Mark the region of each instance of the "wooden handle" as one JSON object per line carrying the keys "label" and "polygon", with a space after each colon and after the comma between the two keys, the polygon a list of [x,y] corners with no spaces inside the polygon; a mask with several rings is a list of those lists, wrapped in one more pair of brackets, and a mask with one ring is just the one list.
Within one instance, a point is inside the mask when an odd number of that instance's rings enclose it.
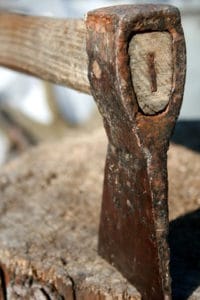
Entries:
{"label": "wooden handle", "polygon": [[84,21],[77,19],[69,19],[65,20],[43,17],[36,17],[14,14],[0,13],[0,65],[23,72],[30,74],[51,82],[67,86],[86,93],[90,93],[90,85],[87,77],[88,61],[86,51],[86,30]]}
{"label": "wooden handle", "polygon": [[154,31],[154,32],[141,33],[134,35],[129,44],[130,67],[131,71],[133,87],[136,94],[138,104],[143,113],[149,115],[154,115],[164,110],[169,102],[172,90],[173,73],[172,46],[172,38],[169,32],[162,31],[158,32]]}
{"label": "wooden handle", "polygon": [[[0,65],[23,72],[27,73],[51,82],[67,86],[76,90],[90,94],[90,86],[87,75],[88,71],[88,59],[86,51],[86,29],[84,20],[74,19],[66,19],[66,20],[43,17],[36,17],[14,14],[0,13]],[[133,85],[137,98],[139,106],[145,114],[155,114],[163,110],[168,103],[172,86],[171,44],[170,35],[166,33],[148,33],[136,35],[130,41],[129,53],[130,59],[130,69],[133,81]],[[148,53],[153,54],[153,59],[149,57],[150,64],[148,68]]]}

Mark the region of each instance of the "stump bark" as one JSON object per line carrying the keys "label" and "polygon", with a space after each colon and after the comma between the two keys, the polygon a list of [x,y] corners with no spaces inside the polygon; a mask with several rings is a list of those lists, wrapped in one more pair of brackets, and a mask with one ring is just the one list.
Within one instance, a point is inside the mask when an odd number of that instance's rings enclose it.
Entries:
{"label": "stump bark", "polygon": [[[6,165],[0,170],[0,276],[1,280],[0,299],[112,299],[125,299],[140,300],[141,296],[134,287],[126,281],[119,272],[100,257],[97,253],[97,241],[104,166],[107,142],[103,129],[98,129],[92,133],[54,143],[44,144],[34,148]],[[188,212],[198,208],[200,203],[199,191],[200,167],[200,155],[180,146],[171,145],[169,156],[169,184],[170,219],[172,220]],[[196,275],[190,278],[190,296],[180,299],[197,299],[200,293],[196,279],[200,278],[197,266],[193,266]],[[176,280],[177,274],[172,277],[175,284],[176,295],[185,289],[180,280]],[[195,243],[197,251],[196,257],[200,250]],[[191,288],[191,281],[197,284]]]}

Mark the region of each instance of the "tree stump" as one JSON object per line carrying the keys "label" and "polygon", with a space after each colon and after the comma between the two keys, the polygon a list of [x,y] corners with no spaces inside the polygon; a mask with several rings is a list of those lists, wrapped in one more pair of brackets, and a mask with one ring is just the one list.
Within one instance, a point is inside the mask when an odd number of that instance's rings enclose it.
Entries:
{"label": "tree stump", "polygon": [[[103,129],[98,129],[92,133],[54,143],[40,145],[7,164],[0,171],[0,268],[1,286],[0,291],[1,299],[123,299],[140,300],[141,296],[133,286],[126,281],[119,272],[100,257],[97,253],[97,241],[103,177],[103,173],[106,150],[106,139]],[[200,202],[199,193],[200,155],[180,146],[172,145],[169,154],[169,166],[170,192],[169,196],[170,206],[170,220],[174,219],[187,212],[198,208]],[[192,269],[196,271],[188,284],[187,292],[190,291],[188,299],[196,299],[200,293],[196,280],[200,273],[196,264]],[[177,272],[173,277],[175,283],[174,290],[177,295],[183,295],[186,283],[176,280]],[[177,220],[171,223],[171,228],[176,227]],[[196,247],[197,255],[200,251],[200,247]],[[192,268],[188,261],[188,266]],[[184,256],[180,258],[185,260]],[[178,299],[187,299],[183,297]]]}

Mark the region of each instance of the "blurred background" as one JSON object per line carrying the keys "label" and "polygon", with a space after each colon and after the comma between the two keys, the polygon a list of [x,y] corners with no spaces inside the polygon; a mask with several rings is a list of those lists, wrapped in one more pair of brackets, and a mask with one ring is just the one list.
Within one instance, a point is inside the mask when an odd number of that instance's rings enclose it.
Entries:
{"label": "blurred background", "polygon": [[[92,97],[66,88],[48,83],[29,76],[8,70],[4,68],[0,68],[0,164],[4,163],[14,156],[21,153],[29,147],[37,144],[41,141],[60,138],[73,133],[76,129],[85,130],[97,126],[101,123]],[[181,0],[161,1],[117,1],[102,1],[45,0],[36,2],[32,0],[0,0],[0,10],[14,11],[34,15],[53,16],[59,18],[71,17],[74,18],[83,18],[87,11],[100,7],[119,4],[133,3],[167,3],[179,7],[182,17],[182,22],[185,34],[187,49],[187,74],[184,98],[183,104],[180,116],[173,139],[176,143],[183,144],[197,151],[200,151],[200,63],[199,55],[200,51],[200,0],[187,1]]]}

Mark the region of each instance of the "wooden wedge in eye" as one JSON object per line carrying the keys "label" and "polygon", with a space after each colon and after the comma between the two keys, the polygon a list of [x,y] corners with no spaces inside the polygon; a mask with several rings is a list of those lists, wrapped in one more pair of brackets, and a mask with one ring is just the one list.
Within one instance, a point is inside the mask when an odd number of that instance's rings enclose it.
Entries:
{"label": "wooden wedge in eye", "polygon": [[131,69],[132,81],[138,104],[143,113],[147,115],[154,115],[164,110],[168,103],[170,98],[172,86],[173,67],[172,66],[172,40],[171,35],[167,32],[151,32],[147,33],[141,33],[134,35],[129,45],[130,67]]}

